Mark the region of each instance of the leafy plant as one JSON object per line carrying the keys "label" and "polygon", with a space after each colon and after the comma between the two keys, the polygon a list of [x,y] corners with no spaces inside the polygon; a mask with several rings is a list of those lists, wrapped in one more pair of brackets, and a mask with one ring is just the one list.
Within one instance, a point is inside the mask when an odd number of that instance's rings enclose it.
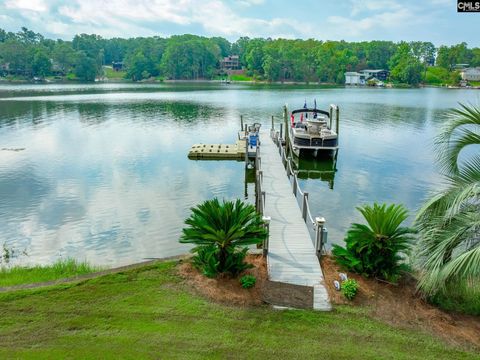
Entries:
{"label": "leafy plant", "polygon": [[246,245],[261,243],[266,238],[267,234],[262,218],[256,211],[253,205],[245,203],[240,200],[219,202],[216,197],[203,203],[192,209],[192,215],[184,222],[189,226],[182,229],[183,233],[180,239],[181,243],[190,243],[198,245],[191,250],[194,254],[194,265],[201,269],[208,276],[214,276],[219,273],[229,273],[236,275],[251,266],[244,262],[247,251]]}
{"label": "leafy plant", "polygon": [[349,300],[352,300],[356,295],[359,287],[357,281],[353,279],[348,279],[344,281],[343,281],[341,285],[341,291],[344,296]]}
{"label": "leafy plant", "polygon": [[480,283],[480,156],[478,152],[462,151],[468,148],[473,149],[480,144],[480,107],[466,106],[461,104],[460,108],[450,110],[448,120],[436,140],[438,159],[448,184],[445,190],[434,195],[422,208],[417,215],[416,223],[420,231],[418,246],[418,262],[422,270],[418,288],[429,297],[442,294],[448,294],[446,289],[459,288],[465,286],[465,292],[475,292],[474,285]]}
{"label": "leafy plant", "polygon": [[192,262],[193,266],[199,270],[201,270],[204,275],[208,277],[215,277],[218,273],[218,268],[219,262],[217,258],[218,249],[214,246],[205,245],[207,246],[200,246],[195,249],[196,255],[192,257]]}
{"label": "leafy plant", "polygon": [[351,271],[367,276],[379,277],[391,281],[396,281],[402,271],[408,269],[404,263],[402,254],[408,254],[415,231],[413,228],[399,226],[408,217],[408,213],[404,206],[393,204],[387,207],[387,205],[374,203],[373,206],[366,205],[362,207],[357,207],[364,217],[368,225],[354,223],[348,231],[345,238],[346,248],[334,244],[332,252],[337,262]]}
{"label": "leafy plant", "polygon": [[242,288],[248,289],[254,287],[256,283],[256,277],[248,274],[243,276],[240,279],[240,281]]}

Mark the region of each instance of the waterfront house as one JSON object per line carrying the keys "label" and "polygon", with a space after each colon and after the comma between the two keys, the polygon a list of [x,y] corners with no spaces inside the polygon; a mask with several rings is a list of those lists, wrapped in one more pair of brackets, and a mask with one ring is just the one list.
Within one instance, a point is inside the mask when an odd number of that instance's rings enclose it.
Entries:
{"label": "waterfront house", "polygon": [[112,69],[115,71],[121,71],[123,68],[123,62],[112,62]]}
{"label": "waterfront house", "polygon": [[357,72],[346,72],[345,75],[345,84],[348,85],[365,85],[365,75]]}
{"label": "waterfront house", "polygon": [[480,81],[480,67],[477,67],[473,68],[466,68],[461,70],[460,73],[462,80],[467,81]]}
{"label": "waterfront house", "polygon": [[383,84],[387,79],[389,75],[389,71],[381,69],[365,69],[358,72],[345,72],[345,85],[365,85],[369,83],[379,84]]}
{"label": "waterfront house", "polygon": [[369,69],[365,69],[358,72],[364,74],[367,81],[371,78],[375,78],[381,81],[386,81],[389,75],[389,71],[381,69],[372,69],[374,70]]}
{"label": "waterfront house", "polygon": [[225,57],[221,60],[220,61],[220,65],[222,70],[238,70],[241,68],[240,65],[239,56],[237,55],[230,55],[232,56]]}

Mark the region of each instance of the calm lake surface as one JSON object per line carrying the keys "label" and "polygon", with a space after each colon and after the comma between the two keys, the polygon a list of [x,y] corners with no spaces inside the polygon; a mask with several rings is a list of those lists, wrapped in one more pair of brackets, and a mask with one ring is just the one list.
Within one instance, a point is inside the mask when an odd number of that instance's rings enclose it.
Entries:
{"label": "calm lake surface", "polygon": [[241,115],[247,123],[260,122],[269,129],[272,114],[280,121],[282,105],[286,103],[292,108],[302,107],[305,99],[311,105],[316,98],[318,108],[327,108],[332,102],[340,106],[340,148],[334,173],[332,163],[303,160],[299,165],[302,189],[308,191],[313,214],[326,217],[330,243],[340,243],[351,222],[362,220],[354,207],[373,201],[403,203],[414,213],[430,191],[441,186],[441,179],[435,166],[432,139],[442,124],[444,111],[460,102],[479,103],[479,92],[470,90],[420,89],[321,88],[312,86],[269,86],[205,84],[170,84],[148,85],[124,84],[99,84],[95,85],[0,85],[0,153],[0,243],[18,251],[27,250],[28,256],[17,259],[21,262],[46,264],[61,258],[71,257],[97,264],[112,266],[185,253],[190,247],[177,243],[183,223],[193,205],[215,196],[228,199],[245,198],[254,202],[254,185],[246,182],[244,163],[235,161],[194,161],[187,158],[188,150],[193,143],[234,143]]}

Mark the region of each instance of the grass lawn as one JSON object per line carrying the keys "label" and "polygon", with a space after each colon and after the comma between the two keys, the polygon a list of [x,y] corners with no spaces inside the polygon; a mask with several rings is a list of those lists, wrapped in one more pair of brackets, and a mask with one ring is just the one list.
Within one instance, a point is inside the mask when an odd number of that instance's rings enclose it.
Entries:
{"label": "grass lawn", "polygon": [[246,75],[242,74],[234,74],[230,75],[230,80],[233,81],[252,81],[254,80],[253,77],[250,77]]}
{"label": "grass lawn", "polygon": [[102,268],[94,267],[84,262],[78,262],[72,259],[68,259],[58,261],[52,265],[46,266],[24,267],[16,267],[8,268],[0,267],[0,287],[49,281],[86,274],[102,270]]}
{"label": "grass lawn", "polygon": [[175,272],[175,262],[167,262],[71,284],[35,290],[25,290],[0,294],[0,358],[87,358],[117,359],[122,358],[140,359],[145,358],[185,359],[210,358],[216,359],[235,358],[270,359],[294,358],[301,359],[477,359],[479,355],[449,346],[424,333],[397,329],[368,318],[361,308],[339,307],[332,313],[324,313],[304,310],[274,311],[267,307],[251,308],[236,308],[214,304],[191,293]]}
{"label": "grass lawn", "polygon": [[126,74],[126,71],[114,71],[113,68],[108,66],[104,66],[103,68],[105,75],[108,79],[124,79]]}

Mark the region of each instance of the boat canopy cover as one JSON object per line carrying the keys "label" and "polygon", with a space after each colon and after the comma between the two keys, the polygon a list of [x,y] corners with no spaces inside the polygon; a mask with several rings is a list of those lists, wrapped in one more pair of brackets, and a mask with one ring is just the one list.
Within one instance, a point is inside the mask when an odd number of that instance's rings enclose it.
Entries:
{"label": "boat canopy cover", "polygon": [[328,118],[329,116],[329,112],[317,109],[302,108],[300,109],[294,110],[290,113],[293,115],[299,113],[304,113],[308,112],[315,113],[319,113],[327,116]]}

